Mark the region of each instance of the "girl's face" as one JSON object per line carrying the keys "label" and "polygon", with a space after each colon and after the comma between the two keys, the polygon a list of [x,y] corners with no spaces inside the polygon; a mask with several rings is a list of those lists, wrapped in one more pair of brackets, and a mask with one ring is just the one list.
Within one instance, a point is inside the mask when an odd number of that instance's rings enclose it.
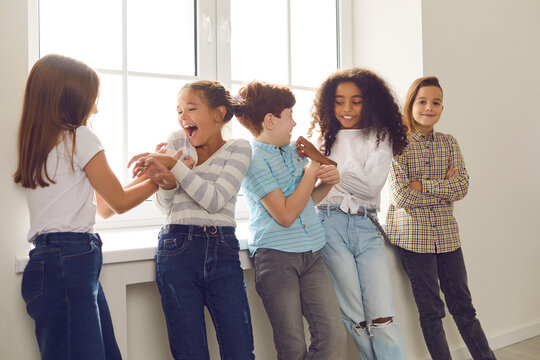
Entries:
{"label": "girl's face", "polygon": [[223,116],[219,109],[211,109],[203,100],[198,91],[184,90],[178,95],[178,103],[177,107],[179,123],[186,133],[191,144],[196,147],[206,145],[214,140],[221,138],[221,131]]}
{"label": "girl's face", "polygon": [[334,112],[337,119],[341,125],[341,129],[356,129],[360,128],[361,116],[363,104],[362,90],[353,82],[343,82],[337,85],[335,93]]}
{"label": "girl's face", "polygon": [[425,135],[429,135],[433,130],[434,126],[439,120],[444,107],[442,104],[442,92],[440,88],[435,86],[426,86],[419,89],[412,107],[412,116],[414,120],[416,129]]}
{"label": "girl's face", "polygon": [[291,142],[291,134],[293,129],[296,124],[293,119],[292,112],[292,108],[286,108],[280,113],[280,117],[274,119],[274,126],[273,131],[276,136],[276,139],[279,144],[275,144],[281,147],[287,145]]}

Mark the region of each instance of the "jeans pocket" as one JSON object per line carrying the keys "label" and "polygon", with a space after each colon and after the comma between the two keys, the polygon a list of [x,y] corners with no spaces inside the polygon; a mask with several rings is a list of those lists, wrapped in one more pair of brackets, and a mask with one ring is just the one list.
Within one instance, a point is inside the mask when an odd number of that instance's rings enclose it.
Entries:
{"label": "jeans pocket", "polygon": [[44,261],[34,261],[36,262],[29,261],[25,268],[22,279],[21,290],[21,294],[23,299],[27,304],[34,300],[43,294],[44,266]]}
{"label": "jeans pocket", "polygon": [[234,253],[238,253],[240,249],[239,241],[238,240],[235,235],[225,235],[221,237],[220,238],[220,242],[223,244],[225,249],[229,252]]}
{"label": "jeans pocket", "polygon": [[191,237],[186,234],[176,234],[172,236],[169,235],[165,238],[160,238],[158,246],[157,255],[160,256],[174,256],[179,255],[185,251],[191,241]]}
{"label": "jeans pocket", "polygon": [[70,259],[84,256],[90,254],[99,248],[98,244],[92,241],[88,242],[84,242],[69,244],[62,244],[61,249],[62,258],[66,259]]}

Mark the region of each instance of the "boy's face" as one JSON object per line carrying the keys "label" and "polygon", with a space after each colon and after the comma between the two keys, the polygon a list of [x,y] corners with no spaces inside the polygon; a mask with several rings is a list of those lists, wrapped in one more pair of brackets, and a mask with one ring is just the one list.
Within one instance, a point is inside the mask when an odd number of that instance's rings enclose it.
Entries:
{"label": "boy's face", "polygon": [[334,107],[334,113],[341,126],[341,129],[356,129],[360,128],[361,117],[363,102],[362,91],[354,82],[349,81],[340,83],[336,88]]}
{"label": "boy's face", "polygon": [[274,127],[272,131],[274,134],[274,138],[277,142],[276,145],[280,146],[284,146],[290,144],[291,140],[291,134],[293,129],[296,124],[292,116],[292,108],[287,108],[281,112],[280,117],[278,118],[274,116]]}
{"label": "boy's face", "polygon": [[419,89],[412,107],[412,114],[417,130],[427,135],[433,131],[434,126],[439,120],[444,107],[442,104],[442,93],[441,89],[435,86],[426,86]]}

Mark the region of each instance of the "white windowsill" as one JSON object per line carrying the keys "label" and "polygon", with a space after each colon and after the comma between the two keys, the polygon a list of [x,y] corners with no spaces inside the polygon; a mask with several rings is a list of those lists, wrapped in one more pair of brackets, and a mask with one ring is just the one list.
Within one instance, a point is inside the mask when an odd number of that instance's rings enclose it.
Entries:
{"label": "white windowsill", "polygon": [[[97,231],[103,242],[103,264],[109,264],[140,261],[153,260],[155,255],[157,244],[157,239],[161,226],[142,226],[138,227],[109,229],[102,229]],[[236,235],[240,243],[240,255],[241,265],[243,269],[253,268],[251,262],[247,248],[247,243],[249,235],[248,222],[247,220],[237,220]],[[22,273],[28,261],[28,256],[17,257],[15,261],[15,269],[16,273]]]}

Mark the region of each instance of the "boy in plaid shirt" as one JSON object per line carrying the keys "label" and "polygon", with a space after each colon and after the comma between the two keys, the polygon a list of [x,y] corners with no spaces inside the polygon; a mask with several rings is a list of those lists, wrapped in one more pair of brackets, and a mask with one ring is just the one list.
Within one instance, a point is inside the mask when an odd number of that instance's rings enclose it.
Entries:
{"label": "boy in plaid shirt", "polygon": [[387,232],[391,242],[397,246],[403,267],[410,280],[420,317],[420,322],[426,344],[433,359],[452,359],[441,320],[445,315],[443,302],[439,294],[439,285],[445,296],[446,303],[470,352],[474,359],[495,359],[476,314],[467,283],[467,277],[459,237],[458,226],[453,214],[453,202],[462,199],[467,193],[469,181],[462,155],[456,140],[450,135],[439,133],[432,130],[442,114],[442,89],[436,77],[426,77],[415,80],[409,89],[404,106],[404,123],[409,129],[409,144],[403,154],[394,158],[390,174],[390,181],[392,192],[391,203],[387,219]]}

